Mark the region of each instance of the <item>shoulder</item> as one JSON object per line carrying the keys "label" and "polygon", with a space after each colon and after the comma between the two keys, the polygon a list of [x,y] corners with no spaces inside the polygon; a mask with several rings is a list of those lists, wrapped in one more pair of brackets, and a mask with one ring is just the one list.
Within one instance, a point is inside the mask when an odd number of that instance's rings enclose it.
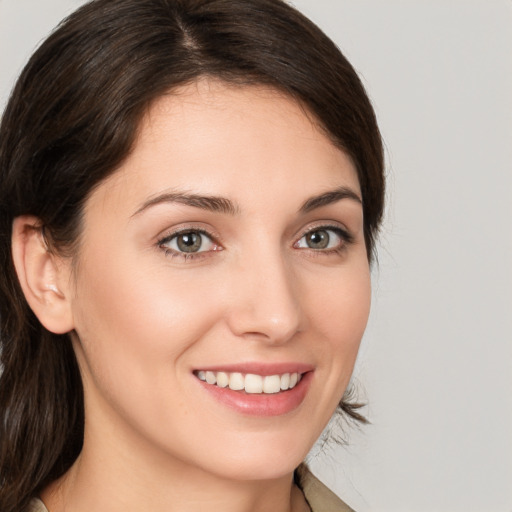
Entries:
{"label": "shoulder", "polygon": [[355,512],[319,480],[313,475],[305,464],[301,464],[297,469],[295,474],[297,483],[302,490],[310,507],[313,512]]}
{"label": "shoulder", "polygon": [[48,512],[47,508],[45,506],[42,501],[36,498],[34,498],[30,503],[27,509],[26,508],[26,512]]}

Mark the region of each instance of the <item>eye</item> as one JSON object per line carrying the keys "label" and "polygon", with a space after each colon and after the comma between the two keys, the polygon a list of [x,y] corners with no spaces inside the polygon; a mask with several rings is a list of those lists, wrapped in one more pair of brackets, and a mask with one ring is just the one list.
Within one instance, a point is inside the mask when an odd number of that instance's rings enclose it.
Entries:
{"label": "eye", "polygon": [[320,227],[322,228],[317,228],[308,232],[299,239],[293,247],[317,250],[332,250],[341,249],[345,243],[350,241],[350,235],[340,228],[336,227]]}
{"label": "eye", "polygon": [[220,246],[215,243],[208,233],[200,230],[192,230],[188,230],[182,231],[166,237],[158,242],[159,246],[171,253],[175,253],[183,255],[192,255],[197,253],[220,250]]}

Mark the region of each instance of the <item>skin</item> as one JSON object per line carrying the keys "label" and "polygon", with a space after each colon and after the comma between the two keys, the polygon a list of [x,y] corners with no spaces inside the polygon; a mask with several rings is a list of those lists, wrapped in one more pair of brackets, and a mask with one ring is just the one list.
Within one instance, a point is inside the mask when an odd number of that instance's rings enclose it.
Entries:
{"label": "skin", "polygon": [[[293,473],[324,429],[349,381],[370,308],[370,277],[363,232],[362,203],[348,196],[305,211],[300,209],[309,199],[343,187],[360,197],[358,178],[350,158],[334,145],[295,101],[266,87],[233,87],[215,81],[200,81],[157,100],[144,119],[133,151],[117,172],[98,186],[86,202],[83,232],[78,256],[55,266],[62,299],[68,306],[74,346],[83,377],[86,407],[84,450],[70,471],[42,494],[50,512],[95,510],[160,512],[214,510],[240,512],[308,510],[302,495],[292,482]],[[192,372],[199,368],[245,362],[292,362],[310,364],[312,377],[305,399],[294,411],[275,416],[245,415],[212,398]],[[197,257],[184,258],[171,242],[160,242],[183,227],[208,231]],[[173,200],[147,204],[163,193],[224,197],[231,202],[234,211],[212,211]],[[351,243],[330,230],[331,249],[309,248],[303,236],[328,225],[350,232]]]}

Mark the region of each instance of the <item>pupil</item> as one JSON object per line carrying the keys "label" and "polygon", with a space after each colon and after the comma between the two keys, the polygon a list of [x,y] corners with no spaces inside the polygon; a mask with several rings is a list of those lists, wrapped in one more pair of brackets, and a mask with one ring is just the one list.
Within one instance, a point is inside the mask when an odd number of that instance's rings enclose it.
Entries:
{"label": "pupil", "polygon": [[329,243],[329,234],[323,230],[319,230],[321,231],[316,231],[307,235],[307,243],[310,248],[319,249],[323,249],[327,247]]}
{"label": "pupil", "polygon": [[201,243],[201,236],[196,233],[186,233],[178,236],[177,244],[180,250],[184,252],[196,252],[200,249]]}

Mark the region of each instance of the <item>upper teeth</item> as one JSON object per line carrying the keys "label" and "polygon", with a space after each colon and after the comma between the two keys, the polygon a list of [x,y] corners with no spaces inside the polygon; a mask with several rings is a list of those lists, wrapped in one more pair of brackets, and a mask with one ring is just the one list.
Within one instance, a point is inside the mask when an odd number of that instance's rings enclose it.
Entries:
{"label": "upper teeth", "polygon": [[236,372],[230,373],[219,371],[220,372],[206,371],[197,371],[196,374],[199,379],[213,385],[221,387],[228,387],[233,390],[245,390],[246,393],[275,393],[293,388],[301,379],[301,374],[296,372],[279,375],[264,376],[253,374],[244,374]]}

